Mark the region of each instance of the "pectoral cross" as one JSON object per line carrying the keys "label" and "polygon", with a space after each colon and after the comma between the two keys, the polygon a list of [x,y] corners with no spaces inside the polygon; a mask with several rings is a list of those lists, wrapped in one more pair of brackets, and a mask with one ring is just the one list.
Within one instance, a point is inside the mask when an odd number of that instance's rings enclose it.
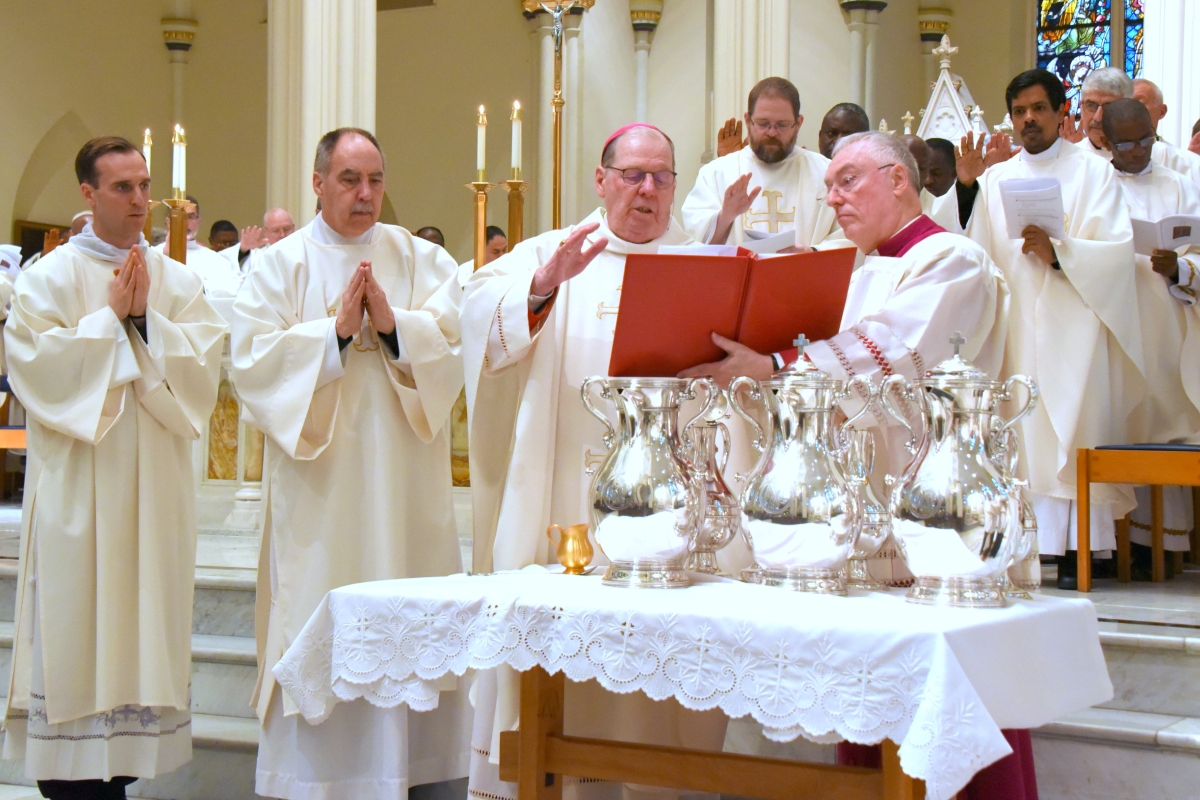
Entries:
{"label": "pectoral cross", "polygon": [[775,190],[766,190],[761,193],[766,202],[767,210],[758,212],[754,211],[747,211],[745,215],[746,219],[746,228],[752,228],[759,223],[765,223],[769,233],[779,233],[779,222],[795,223],[795,206],[789,211],[783,211],[777,206],[783,198],[783,193]]}
{"label": "pectoral cross", "polygon": [[954,356],[957,357],[960,355],[960,349],[962,345],[966,344],[967,340],[962,335],[961,331],[956,331],[949,341],[954,346]]}

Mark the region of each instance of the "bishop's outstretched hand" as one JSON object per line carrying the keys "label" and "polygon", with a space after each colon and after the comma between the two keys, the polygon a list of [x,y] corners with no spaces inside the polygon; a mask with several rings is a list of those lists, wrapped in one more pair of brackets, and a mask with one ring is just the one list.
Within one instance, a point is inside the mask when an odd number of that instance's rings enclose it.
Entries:
{"label": "bishop's outstretched hand", "polygon": [[588,236],[600,228],[598,222],[585,225],[580,225],[565,238],[548,261],[537,269],[530,287],[531,294],[544,297],[552,293],[559,285],[582,272],[608,246],[608,239],[604,237],[598,239],[588,247],[584,248]]}

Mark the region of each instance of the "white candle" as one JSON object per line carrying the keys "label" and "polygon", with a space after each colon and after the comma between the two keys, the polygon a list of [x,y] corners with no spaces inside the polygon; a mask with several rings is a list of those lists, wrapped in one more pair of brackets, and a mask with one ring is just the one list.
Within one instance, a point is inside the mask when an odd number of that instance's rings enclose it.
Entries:
{"label": "white candle", "polygon": [[519,179],[522,166],[522,128],[521,109],[519,100],[514,100],[511,114],[512,126],[511,159],[512,175],[513,179]]}
{"label": "white candle", "polygon": [[477,172],[481,173],[485,173],[486,149],[486,129],[487,121],[485,113],[485,108],[482,104],[479,108],[477,124]]}
{"label": "white candle", "polygon": [[176,124],[172,140],[173,144],[173,164],[172,187],[176,190],[176,194],[181,197],[186,194],[186,141],[184,129]]}
{"label": "white candle", "polygon": [[142,151],[147,168],[147,172],[149,173],[151,169],[151,159],[152,143],[151,132],[149,128],[146,128],[144,135],[143,146]]}

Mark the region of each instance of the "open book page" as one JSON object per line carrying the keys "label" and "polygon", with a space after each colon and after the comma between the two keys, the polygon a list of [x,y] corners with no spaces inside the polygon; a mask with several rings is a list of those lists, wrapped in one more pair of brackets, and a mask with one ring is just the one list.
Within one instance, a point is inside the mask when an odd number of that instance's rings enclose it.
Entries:
{"label": "open book page", "polygon": [[733,257],[738,255],[736,245],[721,245],[703,244],[701,245],[660,245],[656,253],[663,255],[680,255]]}
{"label": "open book page", "polygon": [[1200,244],[1200,217],[1184,215],[1174,215],[1155,222],[1134,218],[1133,223],[1135,253],[1142,255],[1151,255],[1154,250],[1171,250],[1190,245]]}
{"label": "open book page", "polygon": [[1067,237],[1065,230],[1065,215],[1060,182],[1053,178],[1032,178],[1028,179],[1012,179],[1001,181],[999,187],[1006,220],[1006,229],[1010,239],[1023,239],[1022,232],[1030,225],[1043,229],[1053,240],[1064,241]]}
{"label": "open book page", "polygon": [[744,229],[745,236],[742,247],[754,253],[763,255],[776,253],[780,250],[795,245],[795,230],[790,230],[775,234],[771,234],[750,229]]}

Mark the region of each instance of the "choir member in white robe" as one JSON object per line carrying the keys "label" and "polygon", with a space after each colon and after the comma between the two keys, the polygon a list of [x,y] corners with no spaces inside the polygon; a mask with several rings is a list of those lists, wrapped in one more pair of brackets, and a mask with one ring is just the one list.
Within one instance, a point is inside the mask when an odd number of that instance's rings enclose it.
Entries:
{"label": "choir member in white robe", "polygon": [[279,690],[272,670],[329,590],[371,580],[444,575],[462,570],[452,502],[448,417],[462,386],[458,314],[462,293],[454,278],[455,265],[446,252],[398,227],[378,223],[385,188],[383,156],[372,134],[356,129],[338,129],[323,136],[318,146],[313,185],[323,208],[311,224],[266,250],[234,301],[231,345],[234,380],[250,423],[265,433],[264,524],[257,593],[259,682],[253,701],[262,724],[255,791],[274,798],[406,798],[409,786],[466,776],[469,733],[464,690],[443,692],[438,709],[425,713],[378,709],[362,699],[337,705],[328,720],[311,726],[299,716],[293,699]]}
{"label": "choir member in white robe", "polygon": [[[966,336],[964,355],[989,374],[998,375],[1004,347],[1008,295],[1002,276],[982,247],[964,236],[948,233],[922,212],[919,194],[920,176],[918,165],[903,141],[881,132],[868,132],[845,137],[835,146],[834,158],[824,180],[829,203],[847,237],[860,250],[871,254],[852,278],[842,318],[842,331],[832,338],[807,345],[802,356],[833,377],[845,381],[856,375],[867,375],[876,383],[892,373],[915,379],[952,354],[956,332]],[[723,387],[741,374],[762,380],[800,356],[795,348],[778,354],[759,354],[738,343],[714,335],[714,340],[730,354],[724,360],[685,371],[683,377],[713,376]],[[909,459],[904,429],[880,411],[867,416],[865,426],[875,429],[882,463],[890,474],[899,474]],[[862,404],[848,400],[847,411],[853,414]]]}
{"label": "choir member in white robe", "polygon": [[[525,240],[509,253],[474,274],[466,289],[463,313],[464,360],[470,424],[470,444],[475,527],[475,571],[515,569],[554,561],[543,532],[552,522],[571,524],[588,520],[588,468],[606,453],[602,428],[580,402],[579,387],[587,376],[607,373],[627,254],[655,252],[660,245],[684,245],[693,241],[671,216],[675,182],[673,145],[657,128],[640,124],[621,129],[607,142],[594,180],[604,205],[580,224]],[[567,730],[569,734],[721,750],[726,720],[719,711],[693,712],[672,700],[655,703],[639,693],[623,695],[607,693],[594,682],[568,683]],[[477,677],[476,728],[469,792],[478,797],[514,800],[516,787],[498,780],[496,736],[516,726],[515,673],[498,668]],[[592,799],[621,796],[617,783],[567,783],[563,796]]]}
{"label": "choir member in white robe", "polygon": [[[944,227],[957,225],[960,194],[975,193],[966,233],[986,248],[1005,276],[1012,300],[1002,377],[1021,373],[1034,379],[1041,390],[1041,402],[1020,424],[1021,467],[1029,479],[1039,526],[1040,553],[1060,555],[1075,547],[1074,502],[1077,448],[1129,442],[1127,419],[1145,391],[1142,337],[1137,308],[1129,303],[1136,293],[1131,221],[1112,166],[1064,142],[1057,133],[1067,108],[1062,83],[1045,70],[1030,70],[1012,79],[1005,96],[1023,148],[1017,156],[988,168],[969,186],[961,175],[955,190],[940,198],[935,214]],[[1022,231],[1024,239],[1009,239],[1000,192],[1002,180],[1035,177],[1059,180],[1066,214],[1066,240],[1052,241],[1047,231],[1031,226]],[[1134,508],[1132,490],[1115,484],[1093,485],[1091,521],[1093,550],[1110,550],[1116,545],[1113,520]],[[1059,560],[1064,584],[1068,584],[1074,557]]]}
{"label": "choir member in white robe", "polygon": [[49,798],[124,798],[126,784],[173,770],[191,758],[190,710],[191,629],[197,531],[192,448],[215,405],[225,324],[206,300],[199,280],[182,265],[148,249],[141,233],[148,209],[150,176],[140,150],[123,138],[103,137],[87,142],[75,161],[83,197],[94,210],[94,222],[21,275],[5,330],[10,382],[26,408],[29,443],[19,570],[13,662],[5,720],[4,758],[23,758],[25,772]]}
{"label": "choir member in white robe", "polygon": [[[1173,170],[1185,176],[1200,188],[1200,156],[1185,147],[1179,148],[1159,137],[1153,147],[1152,158],[1153,162]],[[1156,136],[1159,125],[1169,110],[1160,88],[1152,81],[1143,78],[1133,79],[1133,97],[1147,107]]]}
{"label": "choir member in white robe", "polygon": [[[197,240],[200,223],[199,206],[194,197],[188,196],[191,205],[187,211],[187,246],[185,263],[202,281],[206,294],[211,297],[232,297],[236,295],[241,282],[241,277],[235,264],[231,264],[229,258],[201,245]],[[154,249],[166,255],[169,242],[165,242]]]}
{"label": "choir member in white robe", "polygon": [[772,77],[758,82],[749,93],[749,107],[744,118],[749,137],[747,146],[702,166],[693,189],[684,201],[681,211],[684,229],[696,240],[703,243],[740,245],[746,240],[746,229],[769,235],[795,230],[794,244],[806,248],[818,245],[831,237],[840,239],[833,214],[824,201],[823,179],[828,162],[826,158],[795,145],[803,120],[797,88],[784,78]]}
{"label": "choir member in white robe", "polygon": [[[1178,251],[1157,251],[1153,256],[1137,255],[1138,297],[1149,390],[1133,420],[1134,430],[1130,437],[1139,442],[1161,442],[1194,440],[1200,432],[1200,307],[1196,304],[1200,283],[1200,250],[1191,245]],[[1119,183],[1132,218],[1155,222],[1175,214],[1200,216],[1200,192],[1189,179],[1152,161],[1152,152],[1156,145],[1151,113],[1136,100],[1117,100],[1105,106],[1104,129]],[[1167,486],[1162,489],[1166,550],[1190,551],[1188,532],[1192,527],[1191,488]],[[1131,540],[1139,545],[1150,546],[1150,493],[1148,487],[1137,487],[1138,508],[1132,514]]]}

